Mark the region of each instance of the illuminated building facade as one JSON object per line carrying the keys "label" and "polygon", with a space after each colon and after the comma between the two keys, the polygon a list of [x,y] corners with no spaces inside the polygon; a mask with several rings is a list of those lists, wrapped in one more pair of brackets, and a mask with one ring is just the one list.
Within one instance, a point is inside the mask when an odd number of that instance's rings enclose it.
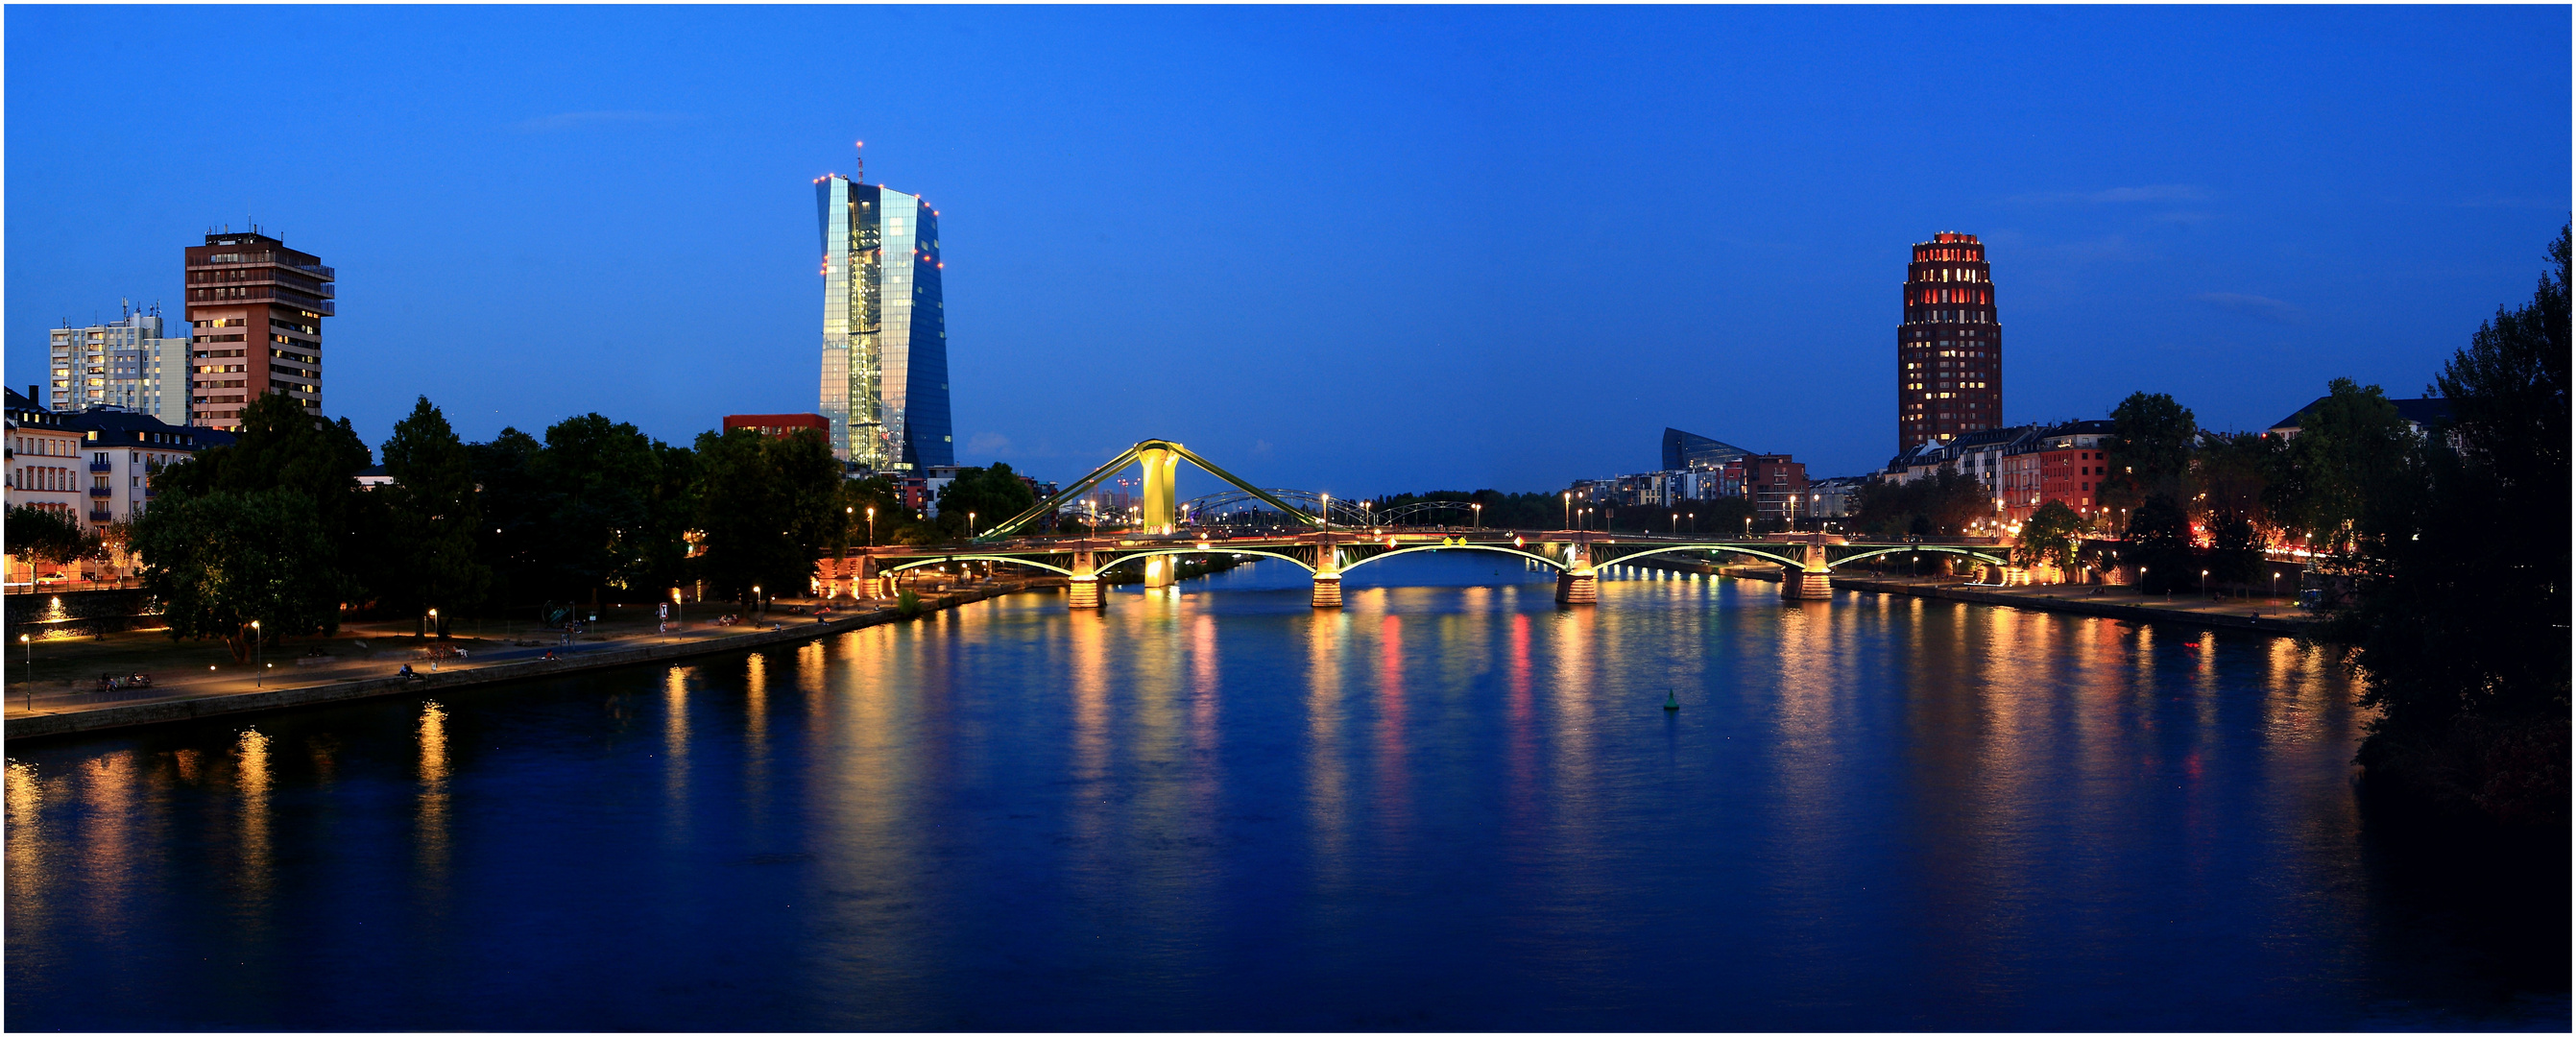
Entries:
{"label": "illuminated building facade", "polygon": [[862,471],[911,471],[954,462],[936,210],[912,195],[865,183],[863,163],[852,178],[831,174],[815,181],[825,289],[820,404],[836,457]]}
{"label": "illuminated building facade", "polygon": [[175,337],[164,337],[164,321],[156,306],[147,313],[142,307],[122,306],[120,319],[111,323],[51,330],[51,409],[69,414],[103,406],[148,414],[175,426],[189,423],[190,338],[184,331]]}
{"label": "illuminated building facade", "polygon": [[322,319],[334,315],[335,272],[312,255],[285,248],[280,239],[253,231],[243,233],[209,233],[203,245],[185,248],[186,314],[191,326],[188,424],[220,429],[237,429],[241,410],[249,400],[266,393],[282,393],[318,416],[322,403]]}
{"label": "illuminated building facade", "polygon": [[1981,244],[1974,235],[1943,232],[1931,241],[1914,245],[1906,283],[1898,355],[1899,394],[1898,451],[1900,455],[1926,442],[1947,443],[1965,434],[1996,428],[2002,423],[2000,335],[1989,265]]}

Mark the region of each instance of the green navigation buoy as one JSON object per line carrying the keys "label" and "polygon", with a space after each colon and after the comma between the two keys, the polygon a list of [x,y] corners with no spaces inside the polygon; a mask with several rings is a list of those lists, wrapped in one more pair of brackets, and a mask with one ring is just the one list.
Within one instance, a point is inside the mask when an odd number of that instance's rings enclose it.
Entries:
{"label": "green navigation buoy", "polygon": [[1662,707],[1668,711],[1677,711],[1680,707],[1672,691],[1668,689],[1668,696],[1667,701]]}

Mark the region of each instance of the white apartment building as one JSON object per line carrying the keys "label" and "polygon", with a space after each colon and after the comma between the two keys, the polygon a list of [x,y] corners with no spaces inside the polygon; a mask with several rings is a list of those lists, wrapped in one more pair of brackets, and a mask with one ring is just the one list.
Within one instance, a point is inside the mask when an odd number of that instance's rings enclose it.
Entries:
{"label": "white apartment building", "polygon": [[51,330],[51,410],[65,415],[100,407],[114,407],[151,416],[174,426],[188,423],[188,385],[190,336],[183,329],[176,338],[164,338],[164,322],[156,307],[149,311],[121,303],[118,321],[78,328],[68,326]]}

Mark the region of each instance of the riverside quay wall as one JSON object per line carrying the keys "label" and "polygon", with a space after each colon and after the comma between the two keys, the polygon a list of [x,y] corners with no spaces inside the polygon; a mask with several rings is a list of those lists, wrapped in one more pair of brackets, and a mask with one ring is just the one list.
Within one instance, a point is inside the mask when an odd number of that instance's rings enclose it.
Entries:
{"label": "riverside quay wall", "polygon": [[[325,704],[372,697],[422,694],[764,647],[805,641],[904,619],[894,609],[881,609],[827,622],[794,625],[704,641],[606,650],[550,660],[528,660],[402,677],[382,677],[262,691],[222,693],[13,717],[6,722],[4,735],[7,742]],[[1039,586],[1061,585],[1061,581],[1032,581],[963,590],[921,598],[923,612],[945,609]]]}

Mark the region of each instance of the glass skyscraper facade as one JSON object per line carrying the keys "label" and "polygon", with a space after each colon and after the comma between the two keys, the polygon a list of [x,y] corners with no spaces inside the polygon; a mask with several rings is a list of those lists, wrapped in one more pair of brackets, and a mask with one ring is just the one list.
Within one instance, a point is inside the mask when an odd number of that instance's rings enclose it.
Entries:
{"label": "glass skyscraper facade", "polygon": [[834,455],[856,467],[876,471],[915,470],[954,463],[936,211],[914,196],[863,182],[863,166],[859,177],[826,176],[816,181],[824,292],[820,411],[829,421]]}

